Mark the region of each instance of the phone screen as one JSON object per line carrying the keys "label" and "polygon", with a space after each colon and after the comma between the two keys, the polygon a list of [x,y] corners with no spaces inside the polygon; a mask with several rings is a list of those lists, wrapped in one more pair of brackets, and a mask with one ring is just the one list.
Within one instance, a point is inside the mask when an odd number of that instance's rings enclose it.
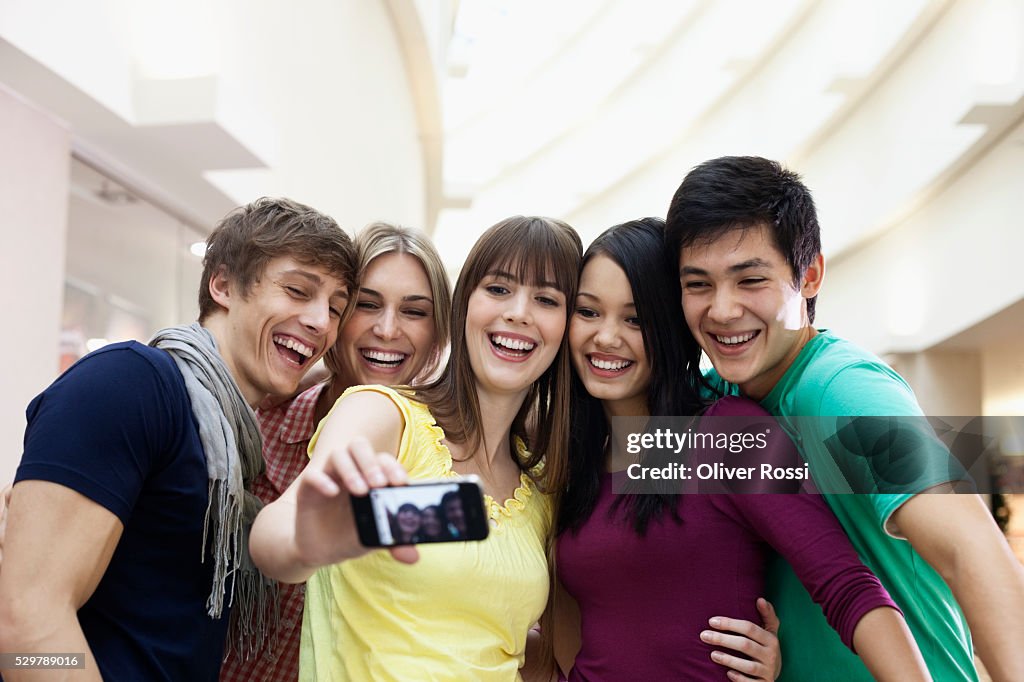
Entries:
{"label": "phone screen", "polygon": [[437,542],[446,542],[462,539],[471,539],[468,527],[469,522],[458,482],[370,489],[369,497],[379,542],[383,546]]}

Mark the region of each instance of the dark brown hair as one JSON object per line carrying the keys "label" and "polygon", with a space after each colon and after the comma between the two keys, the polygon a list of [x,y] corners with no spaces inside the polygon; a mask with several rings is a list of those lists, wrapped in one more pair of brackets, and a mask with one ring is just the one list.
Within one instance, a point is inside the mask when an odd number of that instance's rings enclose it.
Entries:
{"label": "dark brown hair", "polygon": [[331,217],[290,199],[265,197],[234,210],[222,219],[208,239],[198,299],[200,322],[220,308],[209,293],[210,280],[224,267],[232,278],[240,284],[243,295],[247,295],[253,284],[259,281],[268,262],[276,257],[289,256],[305,264],[322,267],[346,284],[350,297],[355,295],[356,255],[352,240]]}
{"label": "dark brown hair", "polygon": [[[450,441],[468,444],[473,452],[482,439],[480,407],[476,391],[476,381],[468,354],[465,331],[470,296],[487,273],[498,270],[510,273],[520,282],[534,287],[545,281],[552,282],[566,298],[566,326],[575,300],[582,250],[579,235],[566,223],[548,218],[515,216],[495,224],[480,237],[468,255],[455,287],[451,320],[451,354],[448,364],[436,381],[416,392],[417,399],[427,404]],[[528,472],[544,459],[545,465],[535,481],[542,490],[555,491],[566,484],[571,370],[568,351],[568,334],[564,334],[554,362],[531,387],[512,425],[511,438],[523,438],[532,454],[526,461],[518,461],[520,468]],[[510,451],[517,453],[513,441]]]}

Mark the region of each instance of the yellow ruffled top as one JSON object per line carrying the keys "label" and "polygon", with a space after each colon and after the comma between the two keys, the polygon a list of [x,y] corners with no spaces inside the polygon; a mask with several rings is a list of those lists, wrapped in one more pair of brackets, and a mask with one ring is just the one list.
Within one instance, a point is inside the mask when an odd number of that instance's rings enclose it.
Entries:
{"label": "yellow ruffled top", "polygon": [[[516,681],[524,657],[527,631],[539,618],[547,600],[548,582],[545,541],[552,519],[551,501],[524,472],[512,497],[500,503],[485,495],[491,527],[488,539],[480,542],[461,542],[419,546],[420,560],[414,565],[399,564],[385,550],[319,570],[307,583],[301,654],[300,680],[449,680]],[[356,391],[374,391],[388,396],[401,411],[405,424],[397,457],[413,479],[458,478],[442,431],[425,405],[384,386],[359,386],[348,389],[341,399]],[[529,456],[524,442],[516,441],[519,456]],[[320,433],[319,427],[310,445],[310,452]]]}

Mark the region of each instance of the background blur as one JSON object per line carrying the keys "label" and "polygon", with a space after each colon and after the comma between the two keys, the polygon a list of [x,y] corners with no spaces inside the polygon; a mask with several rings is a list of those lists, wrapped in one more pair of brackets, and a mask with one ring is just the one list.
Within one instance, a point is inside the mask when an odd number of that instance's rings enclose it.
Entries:
{"label": "background blur", "polygon": [[[59,371],[91,348],[194,319],[202,240],[224,212],[261,195],[287,195],[330,213],[349,231],[380,218],[431,232],[454,275],[476,234],[511,213],[544,214],[566,219],[588,240],[611,224],[646,215],[663,216],[674,189],[692,165],[723,154],[755,154],[782,160],[805,177],[818,202],[829,268],[817,320],[879,354],[910,380],[927,412],[935,415],[1024,414],[1024,267],[1024,0],[293,0],[287,3],[262,0],[0,0],[0,305],[6,317],[0,343],[4,364],[0,408],[0,481],[9,481],[21,452],[25,406]],[[1020,440],[1008,439],[1004,452],[1022,463]]]}

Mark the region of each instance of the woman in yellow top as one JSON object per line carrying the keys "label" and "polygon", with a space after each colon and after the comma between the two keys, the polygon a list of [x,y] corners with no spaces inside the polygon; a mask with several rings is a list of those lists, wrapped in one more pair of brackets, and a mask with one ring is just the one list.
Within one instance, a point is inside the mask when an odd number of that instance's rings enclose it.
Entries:
{"label": "woman in yellow top", "polygon": [[[354,240],[358,256],[359,288],[349,306],[350,312],[339,330],[337,342],[323,357],[328,372],[300,393],[275,406],[268,405],[257,413],[264,439],[262,448],[267,470],[253,481],[252,490],[265,504],[275,501],[309,463],[308,445],[316,427],[347,388],[360,384],[417,385],[436,377],[443,353],[448,347],[452,291],[442,259],[426,235],[417,230],[383,222],[374,222],[361,229]],[[220,678],[221,682],[294,682],[298,674],[301,633],[305,596],[305,585],[282,585],[277,599],[281,618],[276,641],[266,641],[262,650],[250,653],[231,647],[223,663]]]}
{"label": "woman in yellow top", "polygon": [[[525,661],[527,635],[546,605],[549,582],[546,554],[552,514],[546,492],[565,484],[570,368],[564,341],[570,302],[574,300],[582,248],[579,238],[569,226],[551,219],[514,217],[497,224],[482,235],[467,258],[454,293],[451,359],[438,380],[412,394],[379,386],[350,388],[338,401],[311,441],[311,463],[288,490],[259,514],[250,538],[252,556],[267,575],[289,582],[308,581],[300,677],[306,680],[515,680]],[[410,478],[452,478],[477,474],[487,496],[492,531],[486,541],[400,548],[368,554],[358,543],[347,496],[367,494],[369,487],[406,482]]]}

